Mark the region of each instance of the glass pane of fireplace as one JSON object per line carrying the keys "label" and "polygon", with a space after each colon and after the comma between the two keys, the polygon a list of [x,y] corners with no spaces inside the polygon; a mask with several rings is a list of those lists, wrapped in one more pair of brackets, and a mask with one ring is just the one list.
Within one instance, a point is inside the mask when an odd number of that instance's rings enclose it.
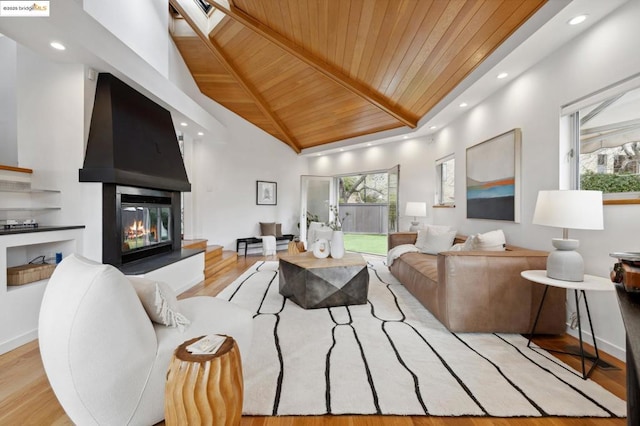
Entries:
{"label": "glass pane of fireplace", "polygon": [[162,244],[171,243],[171,208],[167,205],[144,204],[122,203],[121,207],[122,241],[123,253],[134,250],[142,249]]}

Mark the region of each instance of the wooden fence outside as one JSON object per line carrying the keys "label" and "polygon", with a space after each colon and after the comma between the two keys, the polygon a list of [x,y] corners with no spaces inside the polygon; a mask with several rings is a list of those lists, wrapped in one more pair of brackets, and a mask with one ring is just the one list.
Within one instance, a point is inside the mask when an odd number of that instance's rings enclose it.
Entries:
{"label": "wooden fence outside", "polygon": [[361,204],[340,204],[339,209],[341,218],[348,214],[342,225],[342,230],[346,233],[388,234],[389,210],[389,204],[369,203],[363,203]]}

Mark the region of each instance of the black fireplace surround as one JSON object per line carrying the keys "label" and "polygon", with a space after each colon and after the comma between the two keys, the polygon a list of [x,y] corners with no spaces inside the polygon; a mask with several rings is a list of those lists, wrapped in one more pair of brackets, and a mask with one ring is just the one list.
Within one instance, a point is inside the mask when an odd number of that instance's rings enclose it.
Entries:
{"label": "black fireplace surround", "polygon": [[[187,176],[170,112],[110,74],[101,73],[98,77],[93,111],[83,168],[79,170],[79,181],[84,182],[102,182],[103,203],[102,207],[103,225],[103,262],[119,267],[126,264],[140,263],[145,259],[161,257],[177,260],[192,253],[181,250],[181,192],[188,192],[191,188]],[[135,214],[139,216],[135,224],[131,222]],[[142,273],[137,269],[131,273]]]}

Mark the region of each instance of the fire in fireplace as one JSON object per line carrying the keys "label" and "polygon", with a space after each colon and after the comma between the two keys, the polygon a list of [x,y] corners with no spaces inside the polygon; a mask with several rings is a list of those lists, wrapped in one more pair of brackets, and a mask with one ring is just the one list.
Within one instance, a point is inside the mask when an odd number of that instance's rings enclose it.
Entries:
{"label": "fire in fireplace", "polygon": [[122,232],[122,249],[124,254],[135,250],[139,250],[163,244],[171,244],[171,206],[167,204],[160,204],[140,202],[128,203],[130,202],[121,202],[121,208]]}

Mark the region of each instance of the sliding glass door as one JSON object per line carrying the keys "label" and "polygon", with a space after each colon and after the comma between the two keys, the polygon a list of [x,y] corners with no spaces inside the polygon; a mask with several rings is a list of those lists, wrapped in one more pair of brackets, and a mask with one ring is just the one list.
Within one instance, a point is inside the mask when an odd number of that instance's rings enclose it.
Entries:
{"label": "sliding glass door", "polygon": [[328,223],[331,219],[330,205],[336,205],[336,191],[335,178],[326,176],[311,176],[303,175],[301,178],[301,202],[299,228],[300,228],[300,240],[306,243],[308,225],[312,222],[317,222]]}

